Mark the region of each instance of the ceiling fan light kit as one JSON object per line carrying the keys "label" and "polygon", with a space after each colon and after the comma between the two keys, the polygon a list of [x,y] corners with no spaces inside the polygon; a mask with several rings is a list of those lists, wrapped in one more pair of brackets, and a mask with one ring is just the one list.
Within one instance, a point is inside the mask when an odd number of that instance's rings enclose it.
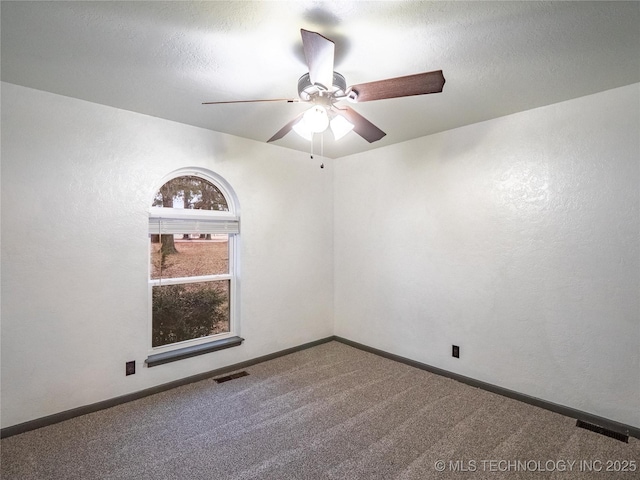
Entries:
{"label": "ceiling fan light kit", "polygon": [[327,112],[325,108],[320,105],[315,105],[304,113],[303,117],[299,123],[303,122],[312,133],[320,133],[326,130],[329,125],[329,120]]}
{"label": "ceiling fan light kit", "polygon": [[332,131],[335,140],[340,139],[355,127],[345,118],[334,111],[333,103],[341,99],[348,97],[345,77],[334,71],[332,75],[332,83],[330,89],[319,83],[312,83],[309,73],[302,75],[298,82],[298,90],[299,98],[303,101],[315,104],[304,113],[302,119],[292,126],[295,132],[307,140],[313,140],[313,133],[323,133],[328,127]]}
{"label": "ceiling fan light kit", "polygon": [[319,105],[315,105],[304,113],[299,121],[292,127],[294,131],[307,140],[312,140],[314,133],[320,133],[326,130],[329,125],[329,118],[326,109]]}
{"label": "ceiling fan light kit", "polygon": [[279,140],[292,130],[311,142],[315,133],[322,133],[329,128],[332,132],[335,140],[339,140],[352,130],[370,143],[380,140],[387,134],[348,106],[337,106],[336,103],[345,100],[354,103],[442,92],[445,80],[441,70],[399,77],[355,85],[348,87],[344,76],[333,70],[335,46],[334,42],[318,33],[301,29],[303,48],[309,71],[298,79],[298,99],[249,100],[214,102],[204,102],[208,104],[239,103],[274,101],[285,101],[289,103],[296,103],[300,101],[313,104],[311,108],[299,115],[274,134],[267,142]]}
{"label": "ceiling fan light kit", "polygon": [[354,129],[354,125],[344,117],[335,113],[331,112],[331,119],[325,108],[320,105],[316,105],[305,112],[300,120],[291,127],[299,135],[307,140],[312,141],[314,133],[321,133],[325,131],[329,128],[333,134],[335,141],[341,138]]}
{"label": "ceiling fan light kit", "polygon": [[341,115],[337,115],[330,121],[330,127],[336,141],[343,137],[351,131],[354,127],[354,125]]}

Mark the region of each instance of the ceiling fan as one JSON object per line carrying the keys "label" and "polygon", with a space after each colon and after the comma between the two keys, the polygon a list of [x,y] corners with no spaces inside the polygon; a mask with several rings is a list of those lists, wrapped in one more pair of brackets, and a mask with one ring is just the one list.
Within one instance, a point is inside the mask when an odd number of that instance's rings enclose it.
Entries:
{"label": "ceiling fan", "polygon": [[334,71],[334,42],[318,33],[301,29],[304,54],[309,71],[298,80],[298,99],[277,99],[204,102],[205,105],[219,104],[265,102],[306,102],[312,104],[311,108],[297,116],[272,136],[267,142],[272,142],[282,138],[292,130],[311,141],[314,133],[320,133],[330,128],[337,140],[352,130],[370,143],[380,140],[387,134],[347,105],[337,105],[342,99],[353,103],[442,92],[445,80],[441,70],[410,75],[354,85],[347,87],[345,78],[339,73]]}

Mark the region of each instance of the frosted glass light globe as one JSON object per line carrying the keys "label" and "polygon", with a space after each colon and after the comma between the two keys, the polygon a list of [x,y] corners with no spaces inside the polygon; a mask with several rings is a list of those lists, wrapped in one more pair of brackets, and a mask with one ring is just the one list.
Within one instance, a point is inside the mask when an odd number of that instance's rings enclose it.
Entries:
{"label": "frosted glass light globe", "polygon": [[325,108],[319,105],[314,105],[312,108],[305,112],[303,116],[303,120],[310,131],[314,133],[318,133],[322,132],[328,128],[329,124],[329,120],[327,112]]}

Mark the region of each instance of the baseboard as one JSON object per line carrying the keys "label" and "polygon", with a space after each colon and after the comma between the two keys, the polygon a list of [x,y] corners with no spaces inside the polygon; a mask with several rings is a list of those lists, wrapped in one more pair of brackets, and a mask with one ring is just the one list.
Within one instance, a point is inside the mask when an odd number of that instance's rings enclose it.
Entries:
{"label": "baseboard", "polygon": [[68,420],[79,416],[109,408],[185,385],[214,377],[220,376],[236,370],[240,370],[267,361],[332,341],[336,338],[332,336],[314,341],[228,366],[177,380],[139,391],[91,404],[79,407],[0,429],[0,438],[5,438]]}
{"label": "baseboard", "polygon": [[270,360],[326,343],[334,340],[358,349],[423,370],[442,376],[494,393],[545,409],[572,418],[593,424],[619,433],[640,439],[640,428],[627,425],[619,422],[524,394],[442,369],[362,344],[337,336],[331,336],[325,338],[221,368],[188,377],[129,394],[69,410],[4,428],[0,430],[0,438],[5,438],[54,424],[83,415],[99,411],[185,385],[246,368]]}
{"label": "baseboard", "polygon": [[478,380],[458,374],[381,350],[340,337],[334,336],[334,340],[358,349],[417,368],[442,376],[494,393],[545,409],[572,418],[593,424],[615,432],[640,439],[640,428],[635,427],[569,407],[544,400]]}

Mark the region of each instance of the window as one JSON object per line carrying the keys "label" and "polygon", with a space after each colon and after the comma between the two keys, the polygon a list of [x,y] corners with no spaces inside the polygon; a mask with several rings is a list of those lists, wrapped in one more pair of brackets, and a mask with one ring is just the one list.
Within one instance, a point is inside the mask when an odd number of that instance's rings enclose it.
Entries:
{"label": "window", "polygon": [[[227,339],[239,337],[237,299],[238,294],[237,275],[237,247],[239,228],[237,202],[231,188],[219,176],[203,170],[189,169],[173,173],[155,193],[149,215],[149,280],[151,320],[150,331],[152,355],[146,360],[150,367],[159,358],[178,359],[185,351],[205,353],[216,349],[216,345],[232,346]],[[212,349],[201,348],[208,343]],[[166,354],[177,350],[177,355]]]}

